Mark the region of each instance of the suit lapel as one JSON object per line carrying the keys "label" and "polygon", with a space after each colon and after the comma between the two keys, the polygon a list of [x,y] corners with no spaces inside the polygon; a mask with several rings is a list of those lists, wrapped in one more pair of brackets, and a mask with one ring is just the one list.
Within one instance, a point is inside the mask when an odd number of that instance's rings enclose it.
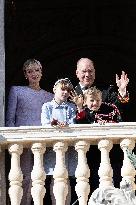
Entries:
{"label": "suit lapel", "polygon": [[80,86],[80,84],[78,84],[75,88],[75,90],[78,95],[82,94],[83,96],[83,92]]}

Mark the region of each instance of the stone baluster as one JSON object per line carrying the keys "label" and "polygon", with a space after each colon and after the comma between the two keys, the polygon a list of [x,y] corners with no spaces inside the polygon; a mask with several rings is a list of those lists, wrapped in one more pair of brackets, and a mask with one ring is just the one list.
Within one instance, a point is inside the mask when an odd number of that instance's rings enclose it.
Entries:
{"label": "stone baluster", "polygon": [[66,198],[68,193],[68,187],[67,183],[68,173],[65,164],[65,152],[67,151],[67,147],[65,143],[61,142],[56,142],[58,143],[55,143],[53,148],[56,153],[56,163],[53,176],[54,180],[53,192],[56,200],[56,205],[65,205]]}
{"label": "stone baluster", "polygon": [[86,153],[89,149],[89,144],[85,141],[80,141],[75,144],[75,148],[78,153],[78,163],[75,174],[77,183],[75,188],[77,195],[79,199],[79,205],[86,205],[88,200],[88,196],[90,191],[90,187],[89,183],[90,171],[87,162]]}
{"label": "stone baluster", "polygon": [[20,205],[23,194],[22,184],[23,176],[20,166],[20,155],[22,154],[23,150],[23,146],[18,144],[14,144],[9,146],[9,152],[11,155],[11,168],[9,174],[9,179],[10,183],[9,194],[11,202],[11,205]]}
{"label": "stone baluster", "polygon": [[99,181],[100,181],[99,187],[109,186],[113,186],[112,179],[113,175],[113,171],[110,163],[109,153],[112,148],[113,145],[111,141],[110,140],[102,139],[104,140],[100,140],[98,144],[98,147],[101,152],[101,161],[100,166],[98,172],[99,177],[100,177]]}
{"label": "stone baluster", "polygon": [[43,205],[43,199],[46,192],[46,190],[44,186],[45,184],[46,174],[44,170],[43,163],[43,155],[46,149],[46,148],[45,144],[41,143],[34,143],[31,149],[34,155],[34,164],[33,169],[31,173],[32,183],[31,193],[33,198],[34,204],[35,205]]}
{"label": "stone baluster", "polygon": [[5,148],[0,145],[0,205],[5,205],[6,203],[6,178],[5,174],[6,176],[5,161]]}
{"label": "stone baluster", "polygon": [[131,152],[134,149],[135,145],[135,141],[131,139],[125,139],[121,141],[120,145],[122,150],[123,150],[124,156],[123,165],[121,169],[122,182],[126,180],[126,181],[130,181],[133,189],[135,189],[135,182],[134,184],[135,178],[135,169],[133,165],[131,163],[127,155],[126,149],[130,150]]}

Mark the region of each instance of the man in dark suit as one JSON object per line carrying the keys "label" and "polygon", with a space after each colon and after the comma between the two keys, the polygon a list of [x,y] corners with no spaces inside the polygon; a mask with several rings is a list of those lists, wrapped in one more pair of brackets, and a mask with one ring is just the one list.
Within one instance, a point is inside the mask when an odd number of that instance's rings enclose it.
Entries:
{"label": "man in dark suit", "polygon": [[[78,84],[75,88],[75,90],[78,95],[83,95],[84,91],[90,87],[92,86],[96,86],[98,89],[102,91],[102,101],[108,103],[112,103],[116,105],[120,111],[122,116],[122,120],[125,121],[124,118],[124,114],[126,112],[126,108],[129,103],[128,104],[129,98],[129,97],[128,93],[126,89],[129,82],[129,80],[127,76],[123,70],[120,78],[116,73],[116,80],[117,88],[118,90],[116,92],[116,88],[113,87],[115,86],[95,85],[94,81],[95,81],[95,70],[93,61],[87,58],[81,58],[77,63],[76,75],[79,80]],[[93,169],[91,181],[91,185],[92,189],[94,189],[99,186],[97,185],[99,184],[97,175],[98,169],[100,165],[100,155],[98,149],[96,145],[94,145],[87,153],[87,159],[90,169]],[[115,144],[114,147],[115,153],[119,153],[119,149],[118,148]],[[119,160],[115,163],[115,167],[119,167],[120,169],[120,165]],[[114,180],[116,181],[114,182],[119,182],[119,177],[117,176]],[[120,173],[120,170],[116,168],[116,173]],[[117,157],[113,159],[115,161]]]}
{"label": "man in dark suit", "polygon": [[103,86],[98,85],[98,86],[94,84],[95,78],[95,70],[93,61],[87,58],[81,58],[77,63],[76,75],[79,80],[79,82],[77,86],[75,88],[76,93],[79,95],[83,95],[84,91],[88,88],[95,85],[96,87],[102,91],[102,100],[103,102],[112,103],[116,105],[120,110],[123,106],[123,104],[125,104],[128,102],[129,98],[126,88],[128,84],[129,80],[127,76],[124,71],[122,71],[121,78],[116,74],[116,83],[118,88],[118,92],[117,93],[113,85],[108,86],[102,85]]}

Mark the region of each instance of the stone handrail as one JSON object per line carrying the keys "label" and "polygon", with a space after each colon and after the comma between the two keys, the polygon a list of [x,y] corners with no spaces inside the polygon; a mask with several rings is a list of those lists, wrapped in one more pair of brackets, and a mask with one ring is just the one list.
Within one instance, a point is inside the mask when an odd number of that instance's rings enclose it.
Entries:
{"label": "stone handrail", "polygon": [[[75,174],[77,181],[75,189],[78,197],[79,197],[79,205],[86,205],[88,200],[90,189],[89,181],[90,173],[86,158],[86,153],[91,145],[97,145],[101,153],[101,163],[98,172],[100,179],[99,187],[101,188],[110,186],[113,187],[112,181],[113,171],[110,162],[109,153],[114,144],[120,144],[120,146],[124,155],[123,165],[121,171],[122,181],[127,180],[131,181],[133,189],[135,189],[135,185],[134,181],[135,175],[135,170],[129,159],[127,158],[126,149],[133,150],[135,146],[136,136],[136,122],[124,122],[120,123],[110,123],[102,125],[96,124],[86,125],[70,125],[69,127],[61,128],[56,128],[49,125],[47,126],[36,126],[6,127],[0,127],[0,147],[2,151],[7,147],[11,156],[11,167],[9,175],[9,180],[10,184],[9,193],[11,205],[19,205],[23,194],[22,183],[23,178],[20,166],[20,156],[24,147],[31,148],[34,158],[34,166],[31,174],[32,182],[32,187],[31,192],[33,199],[35,205],[43,205],[43,198],[46,192],[45,182],[46,176],[43,166],[43,155],[45,152],[47,146],[52,146],[56,154],[56,165],[54,171],[54,185],[53,190],[57,205],[64,205],[68,191],[67,182],[68,174],[65,165],[64,157],[68,146],[74,146],[78,154],[78,162]],[[37,163],[39,168],[37,172]],[[62,193],[63,197],[59,195]]]}
{"label": "stone handrail", "polygon": [[119,123],[108,123],[104,125],[95,124],[87,125],[89,124],[79,125],[70,125],[69,127],[61,128],[55,128],[49,125],[45,126],[31,126],[9,127],[0,127],[0,143],[1,145],[5,144],[9,144],[13,142],[18,142],[27,144],[27,143],[39,141],[43,141],[52,142],[56,140],[58,141],[59,140],[73,142],[77,140],[81,140],[85,138],[85,140],[94,142],[93,143],[93,144],[97,144],[98,140],[105,138],[109,138],[115,142],[113,143],[119,143],[121,139],[128,138],[130,138],[136,140],[136,122],[123,122]]}

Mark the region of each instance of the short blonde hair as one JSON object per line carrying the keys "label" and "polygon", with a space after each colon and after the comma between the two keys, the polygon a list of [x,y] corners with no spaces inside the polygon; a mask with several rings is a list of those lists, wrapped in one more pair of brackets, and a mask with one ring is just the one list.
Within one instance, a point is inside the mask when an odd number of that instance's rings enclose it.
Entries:
{"label": "short blonde hair", "polygon": [[38,60],[34,59],[28,59],[23,65],[23,71],[26,72],[26,70],[30,65],[34,65],[35,63],[42,71],[42,66],[40,62]]}
{"label": "short blonde hair", "polygon": [[72,91],[73,90],[73,86],[71,82],[68,78],[63,78],[65,79],[60,79],[56,81],[54,85],[53,90],[54,91],[58,85],[62,86],[60,87],[69,91]]}
{"label": "short blonde hair", "polygon": [[90,95],[94,97],[100,96],[102,99],[102,92],[94,86],[95,87],[91,87],[87,89],[84,93],[84,101],[86,101],[88,94],[90,97]]}

